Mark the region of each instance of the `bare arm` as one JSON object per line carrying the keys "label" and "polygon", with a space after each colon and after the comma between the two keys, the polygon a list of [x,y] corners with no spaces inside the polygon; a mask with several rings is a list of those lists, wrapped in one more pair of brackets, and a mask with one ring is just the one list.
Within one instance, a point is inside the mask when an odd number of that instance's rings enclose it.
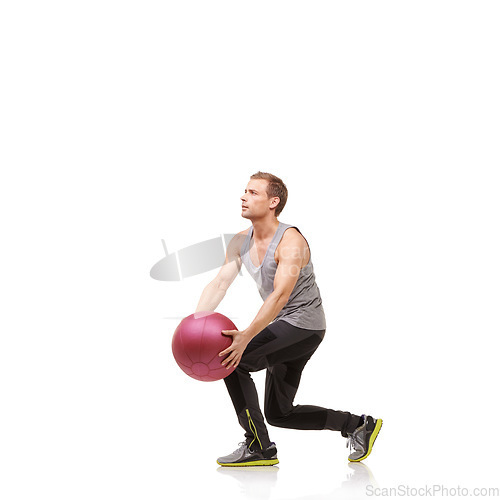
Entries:
{"label": "bare arm", "polygon": [[208,311],[214,311],[225,296],[227,290],[234,280],[241,269],[242,262],[241,261],[240,250],[242,242],[242,236],[240,232],[231,239],[227,249],[225,261],[216,277],[206,286],[202,293],[195,312]]}

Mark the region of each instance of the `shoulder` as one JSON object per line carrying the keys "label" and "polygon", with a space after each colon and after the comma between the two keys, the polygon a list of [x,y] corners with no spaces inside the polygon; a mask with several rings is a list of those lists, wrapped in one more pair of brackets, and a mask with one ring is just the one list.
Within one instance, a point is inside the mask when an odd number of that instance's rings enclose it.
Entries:
{"label": "shoulder", "polygon": [[228,245],[228,251],[237,253],[239,254],[241,248],[250,229],[251,228],[248,228],[235,234],[234,235],[230,241]]}
{"label": "shoulder", "polygon": [[291,227],[286,229],[275,253],[275,260],[279,261],[283,258],[289,258],[292,256],[299,258],[307,254],[308,249],[308,245],[305,239],[302,235],[296,228]]}
{"label": "shoulder", "polygon": [[277,263],[285,261],[289,263],[293,262],[295,266],[300,264],[301,268],[305,266],[309,260],[310,253],[308,243],[299,230],[294,227],[290,227],[285,230],[281,241],[277,248],[275,255],[275,259]]}
{"label": "shoulder", "polygon": [[301,246],[307,244],[305,239],[300,232],[294,226],[289,228],[285,229],[281,242],[288,246],[289,245],[296,245]]}
{"label": "shoulder", "polygon": [[234,234],[233,232],[233,238],[232,236],[231,242],[236,241],[242,241],[245,239],[249,232],[251,227]]}
{"label": "shoulder", "polygon": [[304,258],[308,255],[308,246],[306,241],[300,232],[295,227],[288,227],[285,231],[275,253],[275,260],[277,264],[283,264],[303,267]]}

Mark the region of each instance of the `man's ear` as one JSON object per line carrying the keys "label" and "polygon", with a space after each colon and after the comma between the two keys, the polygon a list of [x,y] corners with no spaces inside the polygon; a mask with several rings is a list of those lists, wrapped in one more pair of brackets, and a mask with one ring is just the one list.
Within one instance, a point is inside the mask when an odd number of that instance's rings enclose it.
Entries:
{"label": "man's ear", "polygon": [[270,208],[272,209],[277,207],[280,201],[280,198],[278,197],[273,197],[273,200]]}

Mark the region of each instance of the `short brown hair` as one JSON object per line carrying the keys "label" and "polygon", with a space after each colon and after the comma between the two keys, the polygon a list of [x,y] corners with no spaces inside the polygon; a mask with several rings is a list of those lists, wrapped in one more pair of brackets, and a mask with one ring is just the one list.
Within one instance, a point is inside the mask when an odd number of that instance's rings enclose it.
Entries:
{"label": "short brown hair", "polygon": [[278,216],[283,209],[287,201],[288,193],[286,186],[281,179],[274,175],[269,173],[259,171],[251,176],[250,179],[263,179],[268,181],[268,185],[266,191],[268,198],[275,197],[279,197],[280,201],[275,210],[275,215]]}

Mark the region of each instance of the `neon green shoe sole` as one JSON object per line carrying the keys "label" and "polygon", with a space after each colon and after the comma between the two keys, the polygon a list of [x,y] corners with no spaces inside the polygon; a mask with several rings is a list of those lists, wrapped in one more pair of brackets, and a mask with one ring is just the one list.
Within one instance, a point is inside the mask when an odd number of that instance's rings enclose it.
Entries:
{"label": "neon green shoe sole", "polygon": [[222,463],[217,460],[217,463],[221,466],[230,467],[234,467],[257,466],[270,466],[275,465],[279,463],[279,459],[273,459],[267,460],[266,459],[262,460],[252,461],[240,463]]}
{"label": "neon green shoe sole", "polygon": [[375,426],[370,436],[368,445],[368,449],[366,453],[362,456],[357,458],[352,458],[354,459],[349,458],[347,459],[351,462],[359,462],[362,460],[366,459],[370,454],[372,450],[373,445],[379,433],[382,426],[383,420],[381,419],[377,419],[376,422]]}

